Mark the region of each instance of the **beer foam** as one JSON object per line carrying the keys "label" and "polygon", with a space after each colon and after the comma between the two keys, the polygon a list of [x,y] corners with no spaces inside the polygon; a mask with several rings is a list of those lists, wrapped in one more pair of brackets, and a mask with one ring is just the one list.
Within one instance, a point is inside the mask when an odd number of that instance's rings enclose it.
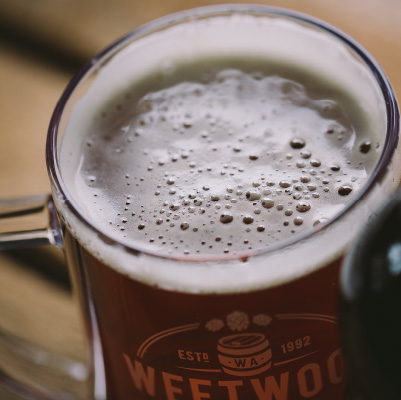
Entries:
{"label": "beer foam", "polygon": [[306,231],[316,230],[317,225],[335,217],[357,196],[373,172],[382,151],[386,126],[384,105],[377,85],[359,61],[333,38],[289,20],[245,15],[232,15],[184,22],[146,36],[124,48],[98,72],[89,89],[73,109],[62,144],[60,158],[62,174],[72,198],[83,212],[100,231],[124,244],[143,251],[182,260],[170,267],[180,269],[179,278],[167,276],[144,254],[133,263],[116,254],[116,249],[94,245],[98,238],[87,238],[76,224],[71,228],[98,257],[138,279],[164,287],[192,291],[235,290],[282,281],[286,276],[306,273],[325,260],[338,256],[355,233],[354,224],[349,225],[337,245],[329,244],[323,254],[312,247],[308,260],[279,269],[281,256],[272,258],[271,272],[260,281],[257,274],[247,273],[244,277],[240,261],[229,261],[237,277],[227,278],[225,264],[206,273],[203,268],[200,276],[181,268],[187,257],[211,255],[208,259],[259,253]]}
{"label": "beer foam", "polygon": [[[304,81],[315,81],[319,94],[299,83],[272,73],[272,65],[264,77],[261,61],[250,63],[251,73],[235,69],[219,70],[221,64],[234,65],[236,60],[204,60],[202,69],[195,65],[181,66],[175,74],[186,80],[172,86],[169,76],[158,84],[166,87],[140,96],[138,88],[127,91],[97,113],[92,131],[88,131],[80,165],[75,178],[80,197],[92,219],[126,240],[154,251],[172,254],[234,253],[246,250],[258,250],[308,229],[324,220],[330,219],[354,197],[370,175],[377,161],[380,145],[367,134],[369,128],[355,104],[314,77],[304,77]],[[141,85],[155,89],[157,78],[150,75]],[[283,75],[289,75],[288,66],[278,65],[275,69]],[[361,143],[371,143],[371,148],[364,153],[360,151]]]}

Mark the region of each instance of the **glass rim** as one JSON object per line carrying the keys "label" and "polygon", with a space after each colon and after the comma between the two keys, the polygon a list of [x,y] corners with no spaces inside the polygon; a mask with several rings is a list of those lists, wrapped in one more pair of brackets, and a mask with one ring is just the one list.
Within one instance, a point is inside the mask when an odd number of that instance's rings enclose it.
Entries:
{"label": "glass rim", "polygon": [[[109,244],[118,245],[131,254],[144,254],[162,259],[189,262],[203,262],[214,261],[218,262],[252,258],[257,256],[269,254],[303,241],[318,233],[327,229],[356,206],[360,200],[365,198],[370,192],[377,182],[380,182],[387,172],[387,168],[396,150],[399,137],[399,123],[400,115],[395,94],[389,81],[384,72],[370,53],[354,39],[337,28],[315,17],[293,10],[271,6],[247,4],[223,4],[189,9],[164,16],[149,22],[129,32],[112,43],[94,57],[72,78],[59,99],[51,118],[48,131],[46,147],[46,160],[48,172],[52,186],[63,199],[63,204],[79,221]],[[336,38],[358,57],[371,73],[380,89],[386,109],[386,133],[381,155],[374,170],[358,194],[340,211],[327,221],[291,237],[257,250],[246,250],[225,254],[205,254],[187,255],[153,251],[117,237],[111,233],[107,233],[104,228],[97,226],[93,220],[85,214],[70,194],[63,180],[58,156],[59,125],[65,108],[74,91],[91,71],[100,67],[127,45],[149,34],[192,19],[201,19],[227,15],[238,14],[277,17],[283,17],[319,30]]]}

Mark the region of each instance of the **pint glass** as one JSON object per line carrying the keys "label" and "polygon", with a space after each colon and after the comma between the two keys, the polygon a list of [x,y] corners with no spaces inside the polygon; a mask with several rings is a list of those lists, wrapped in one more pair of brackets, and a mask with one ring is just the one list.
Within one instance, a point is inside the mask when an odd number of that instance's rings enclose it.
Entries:
{"label": "pint glass", "polygon": [[[63,248],[88,332],[88,341],[94,372],[93,392],[96,399],[120,400],[133,399],[201,400],[320,399],[328,400],[343,399],[345,384],[341,350],[337,332],[336,304],[339,267],[344,254],[367,217],[374,212],[378,204],[398,186],[401,173],[399,155],[399,111],[393,91],[382,70],[367,52],[346,35],[322,22],[298,13],[264,6],[224,5],[185,11],[150,23],[125,36],[101,53],[72,80],[59,101],[50,124],[46,153],[54,207],[52,231]],[[71,126],[78,126],[89,95],[94,99],[93,110],[145,70],[159,64],[168,71],[170,60],[188,59],[194,54],[205,54],[212,57],[221,53],[244,57],[264,54],[325,75],[361,102],[377,135],[372,146],[380,155],[373,171],[355,197],[329,220],[261,250],[249,250],[225,254],[168,255],[117,236],[99,224],[77,200],[78,191],[71,179],[75,172],[70,165],[59,163],[63,145],[75,150],[87,145],[83,139],[70,136]],[[140,201],[134,194],[132,201]]]}

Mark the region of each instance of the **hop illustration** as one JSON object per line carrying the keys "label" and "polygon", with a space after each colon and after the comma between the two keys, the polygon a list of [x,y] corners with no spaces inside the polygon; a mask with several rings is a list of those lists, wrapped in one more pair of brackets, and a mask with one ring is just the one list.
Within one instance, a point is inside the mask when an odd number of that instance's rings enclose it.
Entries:
{"label": "hop illustration", "polygon": [[247,314],[243,312],[237,311],[235,311],[229,314],[228,314],[226,318],[228,327],[233,331],[243,331],[247,329],[249,324],[249,319]]}
{"label": "hop illustration", "polygon": [[253,323],[259,326],[265,326],[269,325],[272,321],[272,319],[269,315],[263,314],[258,314],[253,317]]}
{"label": "hop illustration", "polygon": [[221,330],[224,326],[224,322],[220,319],[215,318],[213,319],[212,319],[205,324],[205,326],[209,331],[214,332]]}

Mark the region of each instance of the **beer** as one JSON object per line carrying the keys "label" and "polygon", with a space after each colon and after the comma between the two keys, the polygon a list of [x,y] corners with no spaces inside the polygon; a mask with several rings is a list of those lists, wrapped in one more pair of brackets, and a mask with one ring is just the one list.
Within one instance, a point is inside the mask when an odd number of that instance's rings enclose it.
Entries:
{"label": "beer", "polygon": [[[96,354],[104,366],[104,375],[100,368],[94,370],[100,380],[106,379],[107,399],[146,399],[191,400],[208,399],[249,400],[342,399],[344,369],[337,331],[336,306],[337,280],[339,261],[334,262],[303,278],[272,288],[234,293],[191,293],[160,288],[131,279],[100,261],[84,248],[77,249],[75,240],[68,231],[64,246],[70,255],[69,262],[75,270],[79,265],[88,273],[81,284],[94,306],[95,316],[90,317],[89,310],[86,319],[94,324],[95,338],[99,335],[103,354]],[[83,276],[75,272],[74,276]]]}
{"label": "beer", "polygon": [[[343,253],[372,206],[394,186],[394,181],[381,171],[381,156],[386,144],[386,111],[380,88],[366,68],[334,38],[278,14],[270,16],[245,12],[218,15],[206,10],[202,17],[167,24],[159,31],[147,31],[131,44],[121,46],[115,56],[96,60],[101,67],[88,73],[88,88],[75,91],[71,101],[75,103],[57,123],[64,128],[58,156],[63,186],[53,191],[65,229],[64,248],[82,302],[96,360],[96,394],[110,399],[165,399],[169,400],[340,399],[343,393],[341,352],[337,337],[336,300],[338,267]],[[373,176],[383,184],[373,189]],[[58,191],[67,193],[67,204]]]}

